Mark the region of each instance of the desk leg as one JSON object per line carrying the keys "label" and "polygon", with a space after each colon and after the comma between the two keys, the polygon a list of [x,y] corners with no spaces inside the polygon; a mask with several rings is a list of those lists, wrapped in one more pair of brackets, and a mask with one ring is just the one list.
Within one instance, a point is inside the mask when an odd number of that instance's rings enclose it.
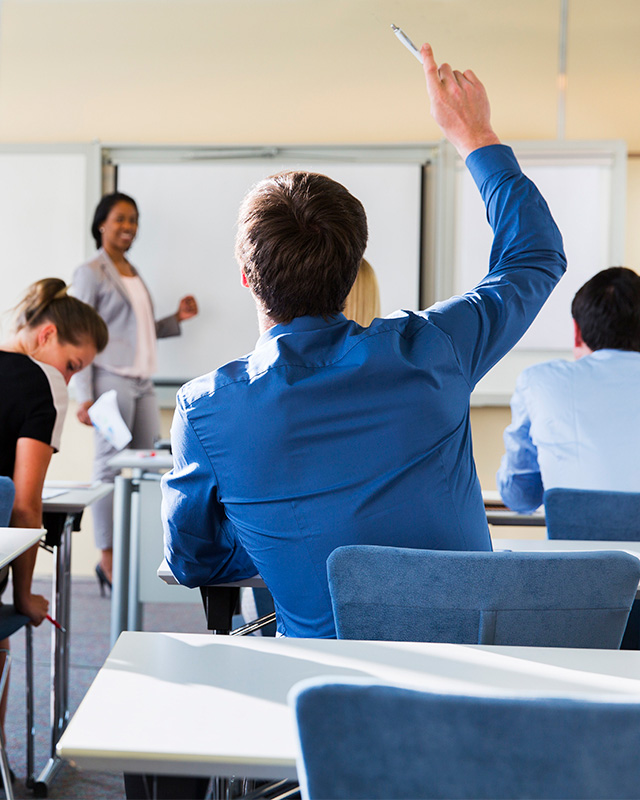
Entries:
{"label": "desk leg", "polygon": [[134,489],[134,482],[132,478],[117,476],[115,480],[114,495],[114,529],[113,552],[113,573],[111,607],[110,644],[112,648],[122,630],[127,630],[129,578],[129,559],[131,524],[131,500]]}
{"label": "desk leg", "polygon": [[51,747],[50,758],[33,786],[35,797],[47,797],[48,786],[64,763],[56,754],[56,745],[68,723],[69,715],[68,701],[69,667],[70,599],[71,541],[74,519],[74,514],[67,514],[59,545],[54,548],[54,567],[51,614],[63,627],[64,631],[52,625],[51,654]]}
{"label": "desk leg", "polygon": [[236,587],[209,586],[200,588],[207,622],[207,628],[215,634],[228,634],[232,627],[232,618],[239,601],[240,589]]}
{"label": "desk leg", "polygon": [[134,469],[132,473],[132,486],[130,508],[130,529],[128,553],[129,560],[127,630],[138,631],[142,629],[142,605],[139,601],[140,527],[140,483],[142,479],[142,470]]}

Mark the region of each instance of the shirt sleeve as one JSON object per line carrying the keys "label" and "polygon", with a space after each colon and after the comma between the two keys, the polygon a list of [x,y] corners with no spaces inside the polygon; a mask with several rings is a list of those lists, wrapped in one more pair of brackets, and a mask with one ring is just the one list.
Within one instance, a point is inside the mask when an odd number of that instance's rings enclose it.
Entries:
{"label": "shirt sleeve", "polygon": [[524,176],[511,149],[503,145],[490,145],[470,153],[466,163],[479,189],[486,207],[488,220],[494,232],[488,273],[472,291],[437,304],[424,314],[450,337],[462,372],[471,388],[511,349],[526,331],[566,269],[562,238],[544,199],[532,182]]}
{"label": "shirt sleeve", "polygon": [[174,468],[162,478],[162,515],[165,544],[165,557],[172,572],[180,584],[192,587],[203,586],[238,580],[256,575],[257,570],[236,536],[233,524],[227,519],[224,509],[217,497],[217,479],[212,465],[189,421],[179,395],[171,431]]}
{"label": "shirt sleeve", "polygon": [[525,371],[518,379],[511,402],[512,422],[505,430],[504,435],[505,450],[497,476],[497,487],[505,505],[519,513],[531,513],[542,504],[544,489],[538,459],[537,449],[530,436],[531,422],[525,398],[527,380]]}
{"label": "shirt sleeve", "polygon": [[29,359],[27,363],[28,369],[22,373],[22,381],[18,392],[21,422],[16,431],[16,438],[30,438],[50,445],[56,453],[60,448],[61,433],[67,407],[67,391],[62,374],[52,366]]}

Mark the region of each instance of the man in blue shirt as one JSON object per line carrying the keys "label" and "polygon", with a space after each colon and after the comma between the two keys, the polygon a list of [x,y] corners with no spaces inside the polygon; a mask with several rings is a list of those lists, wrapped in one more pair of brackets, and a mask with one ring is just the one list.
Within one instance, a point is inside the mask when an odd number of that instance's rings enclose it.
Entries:
{"label": "man in blue shirt", "polygon": [[556,360],[531,366],[519,376],[511,403],[512,419],[504,434],[506,451],[497,476],[498,489],[506,505],[520,513],[532,512],[543,502],[543,490],[556,487],[597,490],[640,491],[640,350],[640,276],[626,268],[617,267],[600,271],[576,293],[571,309],[574,322],[576,361]]}
{"label": "man in blue shirt", "polygon": [[367,243],[365,209],[345,188],[325,176],[296,172],[269,177],[250,192],[240,210],[236,252],[243,279],[256,301],[261,335],[253,352],[185,385],[179,393],[172,431],[174,469],[162,480],[166,559],[179,582],[189,586],[208,585],[260,574],[275,598],[279,634],[303,637],[334,637],[335,633],[326,575],[326,559],[336,546],[359,543],[456,550],[491,550],[491,542],[472,453],[468,398],[475,384],[521,337],[566,269],[561,236],[540,193],[521,171],[510,148],[501,145],[490,124],[489,105],[484,88],[472,71],[459,72],[444,64],[438,69],[428,44],[422,50],[432,114],[471,171],[484,200],[494,236],[488,275],[470,292],[417,313],[400,311],[363,329],[341,313]]}

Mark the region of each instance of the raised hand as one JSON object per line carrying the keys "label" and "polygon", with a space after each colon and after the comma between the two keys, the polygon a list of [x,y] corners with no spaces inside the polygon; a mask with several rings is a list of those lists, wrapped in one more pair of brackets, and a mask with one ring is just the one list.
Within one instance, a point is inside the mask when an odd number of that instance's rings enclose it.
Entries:
{"label": "raised hand", "polygon": [[430,45],[425,43],[421,50],[432,115],[446,137],[464,159],[474,150],[483,146],[500,143],[491,126],[489,101],[484,87],[471,69],[463,72],[452,70],[449,64],[444,63],[438,68]]}
{"label": "raised hand", "polygon": [[196,299],[191,295],[181,298],[176,316],[179,322],[180,322],[198,315],[198,308]]}

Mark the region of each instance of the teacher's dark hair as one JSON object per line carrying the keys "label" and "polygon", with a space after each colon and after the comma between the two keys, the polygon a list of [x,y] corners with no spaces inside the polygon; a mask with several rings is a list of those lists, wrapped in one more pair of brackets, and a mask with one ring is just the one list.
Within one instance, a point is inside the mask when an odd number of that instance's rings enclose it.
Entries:
{"label": "teacher's dark hair", "polygon": [[612,267],[599,272],[583,285],[575,295],[571,308],[572,316],[580,328],[583,341],[591,350],[614,349],[633,351],[640,351],[640,276],[630,269],[622,267]]}
{"label": "teacher's dark hair", "polygon": [[102,235],[99,228],[103,224],[112,208],[119,202],[125,202],[131,205],[135,208],[137,214],[139,214],[137,205],[134,199],[123,193],[119,192],[115,192],[102,197],[95,210],[93,220],[91,227],[91,232],[98,248],[102,247]]}
{"label": "teacher's dark hair", "polygon": [[94,308],[68,293],[69,288],[64,281],[58,278],[44,278],[30,285],[21,301],[15,309],[15,330],[19,331],[25,328],[34,328],[45,321],[56,325],[58,340],[63,344],[68,342],[75,345],[80,345],[87,341],[95,345],[97,352],[103,352],[108,342],[108,331],[106,323]]}
{"label": "teacher's dark hair", "polygon": [[366,246],[368,234],[366,215],[362,204],[342,185],[324,175],[298,171],[289,171],[274,175],[260,182],[246,196],[240,208],[235,252],[237,260],[251,289],[261,303],[267,315],[276,323],[285,323],[304,315],[329,317],[340,313],[356,276]]}

